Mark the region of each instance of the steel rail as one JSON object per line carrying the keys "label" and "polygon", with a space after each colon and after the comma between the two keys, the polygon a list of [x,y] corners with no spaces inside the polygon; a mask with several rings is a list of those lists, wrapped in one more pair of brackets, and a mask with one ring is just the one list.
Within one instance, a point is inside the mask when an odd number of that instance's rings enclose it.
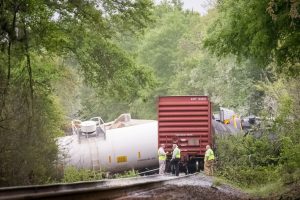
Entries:
{"label": "steel rail", "polygon": [[143,171],[137,174],[140,175],[145,174],[150,172],[159,171],[159,168],[154,169],[145,171]]}
{"label": "steel rail", "polygon": [[148,188],[150,189],[161,186],[163,184],[167,181],[178,179],[187,178],[196,174],[188,174],[190,175],[178,176],[180,177],[172,176],[150,175],[151,176],[129,178],[117,179],[109,179],[97,181],[93,181],[70,183],[66,183],[43,185],[23,186],[0,188],[0,200],[9,200],[32,199],[53,199],[57,200],[62,199],[72,199],[77,200],[82,199],[86,200],[101,199],[111,199],[126,196],[127,193],[136,190],[144,189]]}

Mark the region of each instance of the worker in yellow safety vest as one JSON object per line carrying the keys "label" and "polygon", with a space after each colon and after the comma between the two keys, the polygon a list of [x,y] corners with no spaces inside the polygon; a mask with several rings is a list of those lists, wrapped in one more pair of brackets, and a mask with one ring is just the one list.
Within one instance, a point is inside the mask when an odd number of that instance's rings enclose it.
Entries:
{"label": "worker in yellow safety vest", "polygon": [[209,144],[208,146],[207,144],[206,149],[204,161],[204,170],[206,175],[209,176],[213,176],[213,167],[215,156],[214,158],[214,153]]}
{"label": "worker in yellow safety vest", "polygon": [[181,154],[180,150],[176,144],[173,144],[173,150],[171,162],[172,172],[172,174],[176,174],[174,175],[179,176],[179,163],[181,155]]}
{"label": "worker in yellow safety vest", "polygon": [[162,175],[165,173],[165,169],[166,163],[167,153],[169,152],[165,152],[164,147],[165,149],[165,144],[161,144],[159,149],[158,150],[159,167],[159,174]]}

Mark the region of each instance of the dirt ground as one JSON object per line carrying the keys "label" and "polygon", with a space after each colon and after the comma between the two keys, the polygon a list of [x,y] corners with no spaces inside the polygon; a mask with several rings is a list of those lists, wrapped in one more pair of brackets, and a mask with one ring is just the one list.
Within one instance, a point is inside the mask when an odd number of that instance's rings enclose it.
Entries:
{"label": "dirt ground", "polygon": [[203,175],[193,176],[192,177],[179,180],[175,180],[167,181],[162,187],[149,190],[142,190],[133,192],[127,195],[126,197],[118,198],[118,200],[129,199],[143,199],[166,200],[170,200],[181,199],[187,200],[191,199],[214,200],[222,200],[245,199],[250,199],[248,195],[238,190],[225,185],[221,185],[217,187],[212,186],[212,182],[213,182],[211,177],[207,177]]}
{"label": "dirt ground", "polygon": [[261,199],[266,200],[281,199],[279,200],[288,199],[286,200],[300,199],[300,188],[295,186],[288,192],[279,196],[272,196],[265,198],[256,198],[249,195],[237,189],[227,185],[212,186],[213,180],[212,178],[200,174],[200,175],[191,177],[186,179],[176,180],[167,181],[164,185],[159,188],[141,190],[129,193],[128,195],[117,199],[119,200],[130,199],[140,199],[169,200],[173,200],[177,199],[184,200],[196,199],[203,200],[226,200],[245,199],[254,200]]}

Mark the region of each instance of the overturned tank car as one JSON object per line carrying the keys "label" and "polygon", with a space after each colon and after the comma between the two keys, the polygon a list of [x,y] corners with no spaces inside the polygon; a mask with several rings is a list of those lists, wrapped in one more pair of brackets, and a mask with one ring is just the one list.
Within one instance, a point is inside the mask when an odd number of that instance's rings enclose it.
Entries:
{"label": "overturned tank car", "polygon": [[142,169],[158,166],[157,155],[156,151],[158,147],[157,140],[157,121],[151,120],[143,120],[131,119],[130,114],[123,114],[113,122],[107,123],[103,123],[102,119],[98,117],[80,123],[80,120],[73,121],[73,135],[59,138],[58,140],[58,144],[60,151],[60,156],[63,166],[74,166],[78,168],[116,172],[132,169]]}

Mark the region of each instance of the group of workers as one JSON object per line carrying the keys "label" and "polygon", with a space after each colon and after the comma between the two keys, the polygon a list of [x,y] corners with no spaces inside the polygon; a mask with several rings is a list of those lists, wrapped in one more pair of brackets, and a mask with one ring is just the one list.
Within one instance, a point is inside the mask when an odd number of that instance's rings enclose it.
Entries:
{"label": "group of workers", "polygon": [[[211,145],[207,145],[204,159],[204,170],[205,174],[209,176],[213,176],[213,167],[215,156],[214,158],[214,153],[210,146]],[[173,144],[172,149],[172,156],[170,161],[171,167],[171,171],[173,175],[179,176],[179,163],[181,155],[181,152],[177,144]],[[165,152],[165,144],[161,144],[159,149],[158,149],[159,169],[159,174],[163,175],[165,172],[166,165],[167,155],[169,152]]]}

